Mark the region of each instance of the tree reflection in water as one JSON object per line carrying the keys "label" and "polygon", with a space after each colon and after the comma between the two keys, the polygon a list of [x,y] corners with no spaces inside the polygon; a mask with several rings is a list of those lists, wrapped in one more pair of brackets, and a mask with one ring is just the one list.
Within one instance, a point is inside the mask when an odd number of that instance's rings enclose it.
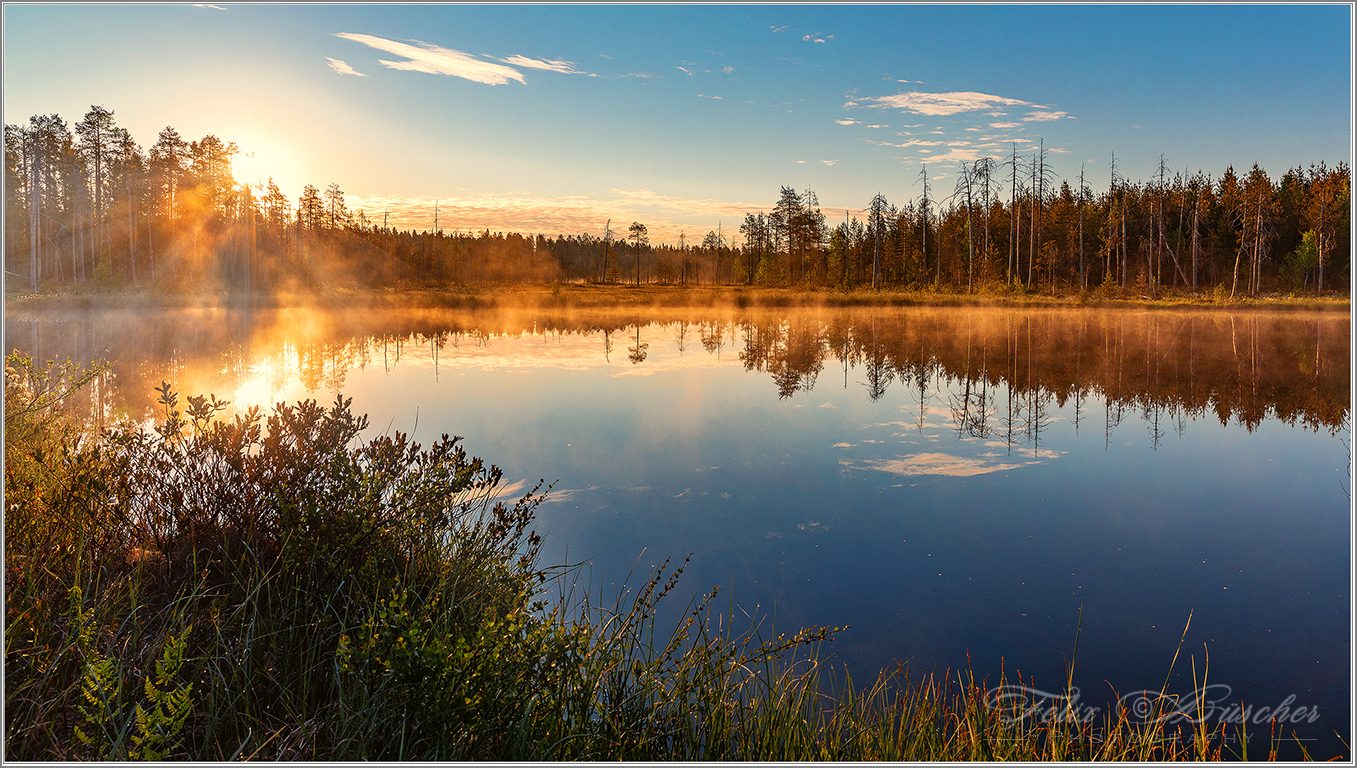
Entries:
{"label": "tree reflection in water", "polygon": [[459,343],[464,335],[482,350],[521,336],[600,337],[602,362],[610,364],[614,333],[628,334],[628,363],[642,369],[655,357],[651,341],[668,337],[679,354],[685,349],[689,324],[695,324],[702,351],[718,364],[728,339],[739,340],[738,360],[747,371],[769,375],[781,400],[813,391],[827,363],[842,367],[846,388],[857,369],[868,400],[879,401],[896,381],[918,406],[916,427],[922,431],[935,391],[944,398],[957,438],[996,439],[1038,451],[1053,407],[1072,401],[1075,430],[1084,426],[1088,398],[1103,400],[1105,444],[1132,413],[1138,415],[1155,447],[1170,429],[1181,436],[1188,421],[1210,415],[1226,424],[1233,419],[1252,431],[1270,414],[1285,423],[1337,434],[1343,427],[1349,403],[1349,327],[1347,314],[1313,313],[929,309],[905,309],[746,313],[658,310],[650,314],[616,311],[561,313],[354,312],[340,315],[291,311],[247,312],[167,311],[148,317],[110,312],[9,316],[6,321],[11,345],[39,358],[108,359],[113,370],[100,395],[107,411],[144,419],[154,411],[153,387],[163,380],[191,379],[219,392],[232,392],[258,368],[266,368],[273,389],[295,375],[309,394],[342,392],[350,369],[380,361],[388,372],[407,358],[432,361],[436,375],[468,350]]}

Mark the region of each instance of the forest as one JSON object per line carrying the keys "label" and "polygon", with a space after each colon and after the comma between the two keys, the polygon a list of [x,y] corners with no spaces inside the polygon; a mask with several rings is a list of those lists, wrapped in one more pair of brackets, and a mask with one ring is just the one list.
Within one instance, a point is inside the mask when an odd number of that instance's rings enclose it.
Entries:
{"label": "forest", "polygon": [[1162,155],[1153,178],[1138,182],[1123,177],[1115,152],[1098,175],[1108,187],[1095,194],[1092,169],[1074,179],[1057,179],[1043,144],[1027,155],[958,162],[951,190],[935,186],[926,165],[918,172],[922,191],[915,199],[891,201],[878,192],[858,211],[822,209],[814,191],[783,186],[771,210],[747,213],[737,230],[682,234],[676,244],[651,244],[645,223],[604,223],[602,235],[446,231],[433,220],[425,231],[388,226],[383,215],[349,210],[340,185],[308,186],[294,202],[271,181],[257,185],[238,183],[231,172],[238,145],[211,135],[189,142],[168,126],[146,150],[116,121],[113,111],[94,105],[74,127],[56,114],[31,116],[28,125],[5,125],[5,255],[8,284],[34,290],[63,285],[236,293],[315,290],[326,286],[377,289],[439,288],[456,285],[537,282],[706,285],[1157,297],[1201,293],[1230,297],[1348,291],[1350,269],[1350,168],[1344,163],[1288,169],[1276,180],[1256,164],[1245,173],[1230,167],[1219,173],[1170,169]]}

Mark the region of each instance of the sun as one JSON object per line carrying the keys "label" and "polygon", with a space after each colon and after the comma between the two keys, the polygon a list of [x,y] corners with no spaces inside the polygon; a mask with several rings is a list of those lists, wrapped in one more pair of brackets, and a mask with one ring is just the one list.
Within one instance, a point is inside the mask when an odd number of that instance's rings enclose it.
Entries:
{"label": "sun", "polygon": [[294,156],[285,143],[260,136],[244,136],[233,139],[239,148],[237,153],[232,158],[232,175],[237,183],[261,187],[271,178],[281,191],[291,199],[299,195],[303,185]]}

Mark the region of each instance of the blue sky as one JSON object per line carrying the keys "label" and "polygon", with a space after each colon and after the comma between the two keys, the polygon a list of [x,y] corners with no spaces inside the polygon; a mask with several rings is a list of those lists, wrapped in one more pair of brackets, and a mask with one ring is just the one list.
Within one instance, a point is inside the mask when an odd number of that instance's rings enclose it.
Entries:
{"label": "blue sky", "polygon": [[1024,155],[1043,140],[1059,178],[1075,179],[1082,163],[1095,190],[1105,189],[1112,151],[1125,177],[1148,179],[1162,154],[1170,168],[1213,173],[1258,163],[1276,177],[1293,166],[1350,159],[1352,16],[1348,5],[888,6],[486,6],[222,5],[7,5],[4,10],[4,117],[7,124],[55,111],[74,124],[93,103],[104,106],[146,148],[167,124],[189,140],[211,133],[242,147],[236,178],[251,182],[272,174],[294,201],[303,184],[340,184],[353,207],[406,226],[430,227],[436,201],[442,227],[601,234],[604,220],[647,222],[655,240],[673,242],[680,230],[698,238],[719,221],[734,228],[745,211],[770,208],[782,184],[815,191],[831,218],[864,206],[878,190],[897,203],[919,196],[923,164],[939,197],[951,192],[958,162],[984,156]]}

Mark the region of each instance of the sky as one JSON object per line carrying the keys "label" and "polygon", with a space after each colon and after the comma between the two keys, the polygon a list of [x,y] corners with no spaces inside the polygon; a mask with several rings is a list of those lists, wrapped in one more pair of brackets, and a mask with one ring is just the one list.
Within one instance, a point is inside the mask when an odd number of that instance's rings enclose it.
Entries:
{"label": "sky", "polygon": [[304,185],[340,185],[351,209],[402,227],[432,229],[436,205],[440,229],[601,235],[609,218],[616,233],[635,220],[648,225],[653,243],[698,240],[710,229],[736,230],[745,213],[772,209],[782,186],[814,191],[830,222],[861,210],[878,191],[897,204],[918,199],[926,175],[934,200],[952,194],[961,161],[1028,156],[1041,144],[1058,179],[1076,183],[1082,169],[1094,193],[1107,188],[1113,152],[1121,175],[1135,182],[1153,177],[1161,157],[1170,170],[1212,173],[1259,164],[1276,179],[1289,168],[1352,161],[1352,18],[1349,5],[313,5],[197,4],[4,5],[3,111],[6,125],[55,111],[73,126],[94,105],[105,106],[145,150],[168,125],[189,141],[212,135],[240,146],[234,169],[238,182],[276,181],[295,203]]}

